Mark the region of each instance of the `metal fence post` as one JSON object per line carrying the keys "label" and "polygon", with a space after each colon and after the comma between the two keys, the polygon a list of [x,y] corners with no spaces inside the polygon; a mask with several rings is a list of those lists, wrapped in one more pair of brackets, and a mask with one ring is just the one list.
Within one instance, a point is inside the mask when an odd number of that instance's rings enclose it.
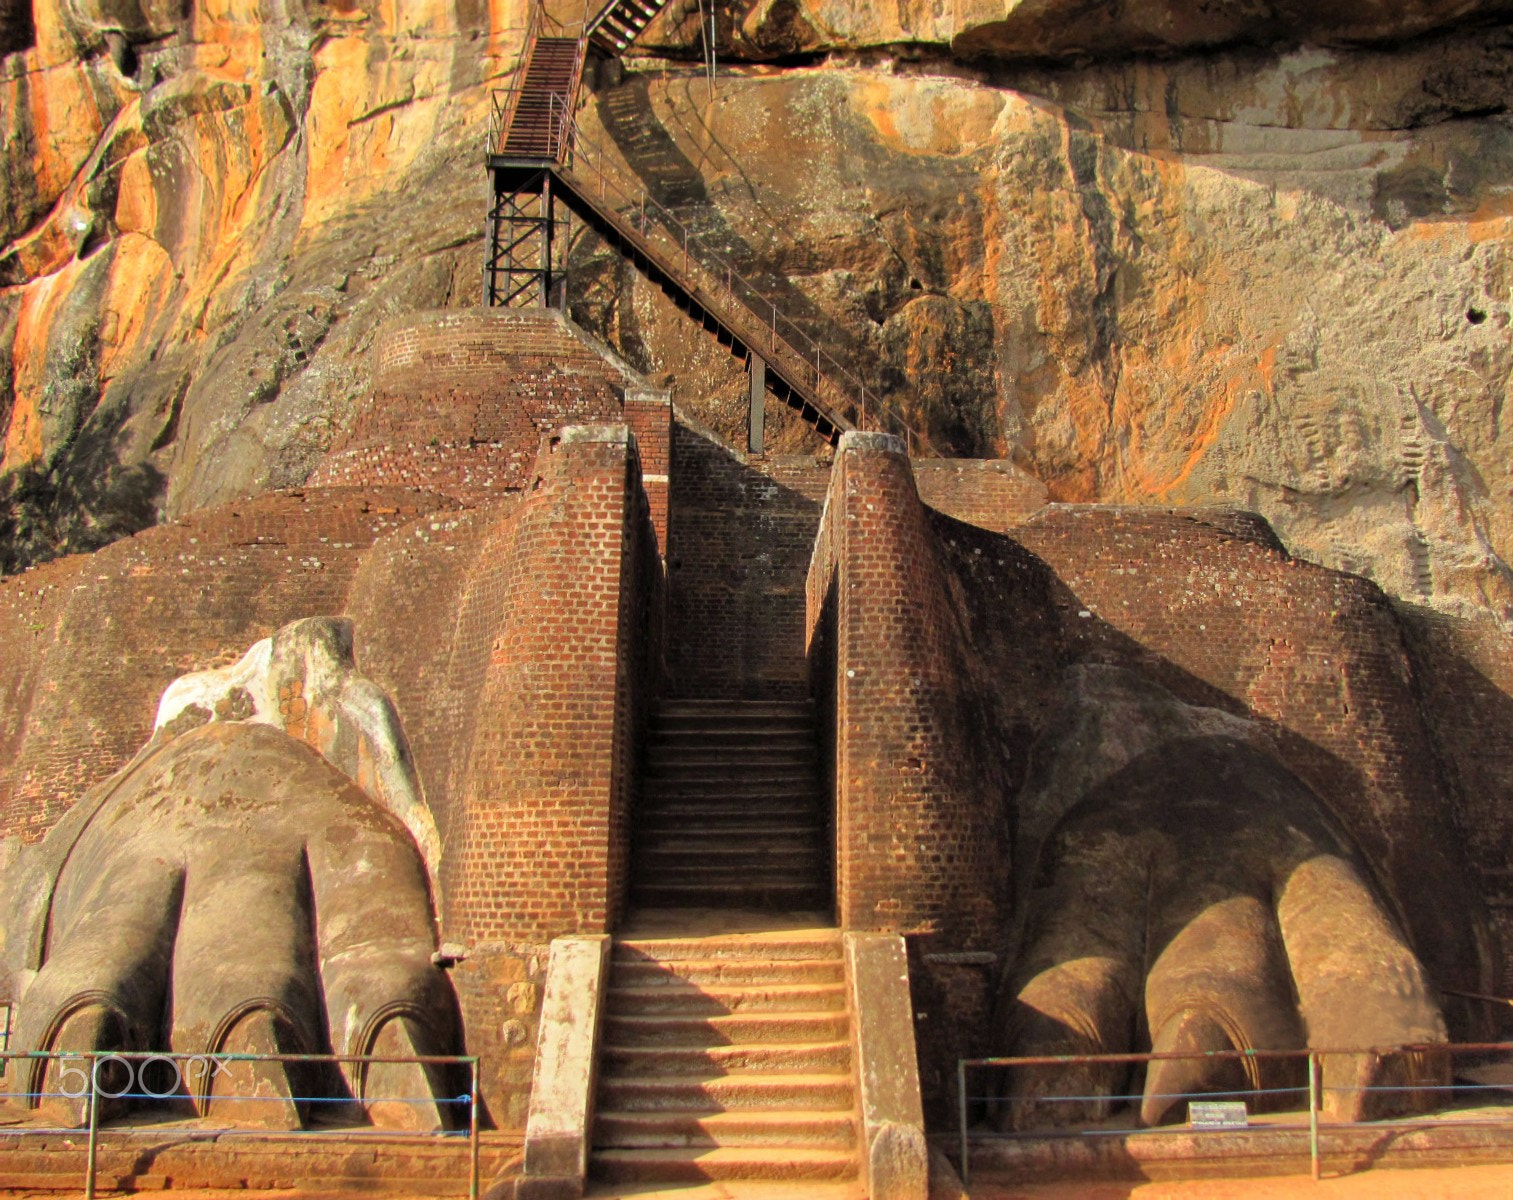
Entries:
{"label": "metal fence post", "polygon": [[95,1200],[98,1129],[98,1057],[91,1053],[90,1057],[87,1160],[85,1188],[85,1200]]}
{"label": "metal fence post", "polygon": [[1321,1177],[1321,1168],[1319,1134],[1319,1099],[1318,1094],[1319,1066],[1317,1053],[1310,1050],[1308,1056],[1308,1083],[1311,1173],[1313,1180],[1318,1181]]}
{"label": "metal fence post", "polygon": [[966,1060],[958,1060],[958,1086],[960,1151],[963,1185],[970,1185],[969,1150],[967,1120]]}
{"label": "metal fence post", "polygon": [[478,1200],[479,1192],[479,1108],[478,1097],[479,1075],[479,1062],[475,1056],[471,1063],[470,1102],[470,1173],[469,1194],[470,1200]]}

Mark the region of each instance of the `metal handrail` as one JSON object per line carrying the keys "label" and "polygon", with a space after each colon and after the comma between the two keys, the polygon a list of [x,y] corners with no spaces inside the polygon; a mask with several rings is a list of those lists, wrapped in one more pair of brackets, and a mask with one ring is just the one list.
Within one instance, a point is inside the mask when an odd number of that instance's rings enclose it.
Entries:
{"label": "metal handrail", "polygon": [[[712,290],[722,292],[749,316],[746,341],[791,377],[813,388],[816,395],[833,396],[839,416],[848,408],[857,414],[856,428],[867,429],[879,416],[906,433],[911,456],[922,449],[940,457],[928,438],[784,313],[759,287],[739,272],[728,258],[707,245],[642,185],[635,196],[605,170],[605,149],[584,135],[572,110],[553,99],[554,141],[565,149],[560,164],[582,191],[591,180],[597,183],[598,197],[613,207],[613,214],[645,243],[656,232],[675,257],[681,255],[684,272],[696,266]],[[577,166],[581,160],[592,168],[592,176]]]}
{"label": "metal handrail", "polygon": [[[1263,1089],[1251,1087],[1220,1095],[1244,1096],[1261,1093],[1299,1092],[1306,1093],[1311,1176],[1317,1181],[1321,1176],[1322,1155],[1320,1125],[1325,1092],[1455,1092],[1465,1090],[1465,1084],[1412,1082],[1404,1085],[1328,1085],[1323,1070],[1326,1059],[1337,1057],[1373,1057],[1432,1056],[1513,1052],[1513,1043],[1490,1042],[1486,1043],[1430,1043],[1364,1047],[1320,1047],[1292,1050],[1253,1049],[1218,1051],[1071,1054],[961,1058],[957,1064],[958,1146],[963,1182],[970,1183],[969,1097],[967,1087],[967,1071],[980,1068],[1064,1067],[1078,1065],[1133,1065],[1186,1060],[1251,1061],[1273,1059],[1306,1059],[1307,1085]],[[1377,1128],[1415,1126],[1416,1119],[1373,1120],[1364,1124]],[[1081,1102],[1095,1097],[1035,1095],[1036,1102]],[[1216,1093],[1169,1093],[1169,1097],[1202,1100]],[[1190,1132],[1185,1126],[1139,1130],[1143,1133]],[[1100,1101],[1140,1099],[1134,1096],[1097,1096]],[[1331,1131],[1361,1123],[1330,1122]],[[1299,1129],[1303,1126],[1268,1125],[1270,1129]],[[1107,1134],[1132,1133],[1136,1130],[1098,1130]],[[1019,1136],[1050,1136],[1040,1131]]]}
{"label": "metal handrail", "polygon": [[545,16],[543,5],[538,2],[532,5],[514,78],[508,89],[492,91],[491,96],[493,110],[490,143],[491,150],[496,153],[502,150],[506,134],[512,123],[517,109],[534,48]]}
{"label": "metal handrail", "polygon": [[[519,107],[526,77],[536,44],[546,29],[548,36],[573,37],[577,40],[577,52],[569,92],[574,108],[579,94],[587,54],[589,21],[588,12],[589,0],[585,0],[582,18],[576,23],[562,22],[548,14],[541,0],[535,0],[531,7],[515,77],[508,89],[496,89],[491,93],[492,115],[489,146],[492,153],[501,153]],[[560,158],[561,148],[554,136],[551,147],[552,158]]]}
{"label": "metal handrail", "polygon": [[[143,1064],[133,1068],[133,1076],[148,1063],[257,1063],[355,1065],[364,1068],[380,1064],[463,1066],[469,1071],[469,1092],[453,1098],[431,1097],[429,1101],[463,1106],[467,1108],[468,1196],[474,1200],[480,1195],[479,1145],[481,1128],[479,1099],[480,1059],[475,1055],[394,1055],[222,1053],[206,1054],[166,1051],[0,1051],[0,1073],[8,1077],[11,1063],[89,1061],[90,1069],[76,1072],[85,1078],[85,1087],[80,1092],[22,1093],[21,1098],[39,1101],[50,1097],[86,1101],[85,1123],[87,1131],[84,1198],[94,1200],[96,1192],[97,1157],[101,1132],[100,1109],[103,1099],[161,1101],[177,1098],[177,1090],[160,1092],[153,1090],[109,1092],[100,1087],[100,1066],[113,1060],[123,1064]],[[176,1135],[191,1138],[237,1136],[252,1138],[293,1136],[293,1131],[234,1127],[205,1129],[176,1127]],[[159,1131],[151,1126],[127,1126],[109,1130],[115,1137],[156,1136]],[[351,1130],[334,1130],[297,1136],[333,1139],[354,1136]],[[63,1132],[52,1130],[39,1131],[23,1125],[4,1130],[7,1136],[21,1137],[33,1132]],[[221,1097],[221,1103],[241,1101],[263,1102],[263,1096]],[[345,1103],[348,1098],[334,1095],[330,1102]],[[436,1136],[465,1136],[461,1132]],[[312,1102],[328,1097],[305,1097]]]}

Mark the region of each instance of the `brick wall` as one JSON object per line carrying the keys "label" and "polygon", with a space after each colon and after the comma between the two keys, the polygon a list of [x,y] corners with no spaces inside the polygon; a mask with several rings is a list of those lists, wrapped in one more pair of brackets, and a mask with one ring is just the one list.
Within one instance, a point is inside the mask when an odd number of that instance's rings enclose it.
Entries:
{"label": "brick wall", "polygon": [[374,539],[424,514],[455,508],[455,501],[410,490],[373,488],[286,491],[262,496],[140,533],[87,556],[65,558],[0,582],[0,632],[5,690],[0,696],[0,834],[39,839],[83,792],[118,769],[148,738],[161,689],[183,672],[234,662],[257,640],[290,620],[342,612],[353,577]]}
{"label": "brick wall", "polygon": [[527,488],[540,441],[568,425],[623,420],[622,403],[631,396],[640,410],[668,400],[665,394],[650,389],[613,356],[553,309],[476,309],[408,314],[383,326],[375,342],[372,396],[308,481],[311,486],[382,483],[414,486],[475,501]]}
{"label": "brick wall", "polygon": [[837,906],[842,928],[918,934],[940,949],[981,950],[997,944],[1008,876],[1008,849],[1000,816],[983,796],[1002,793],[995,765],[981,752],[976,719],[979,703],[967,688],[966,647],[946,590],[947,582],[901,443],[885,435],[845,435],[835,468],[807,588],[811,654],[833,663],[837,850]]}
{"label": "brick wall", "polygon": [[623,407],[623,419],[636,438],[642,470],[642,481],[660,550],[667,548],[671,458],[672,414],[670,392],[632,389],[626,392]]}
{"label": "brick wall", "polygon": [[711,698],[780,698],[806,695],[804,648],[804,582],[829,468],[812,458],[771,458],[741,455],[681,419],[673,428],[668,554],[668,621],[677,635],[668,644],[669,691],[672,695]]}
{"label": "brick wall", "polygon": [[634,781],[633,744],[639,697],[649,688],[648,638],[638,635],[654,607],[660,578],[646,547],[654,544],[632,439],[623,426],[575,430],[548,455],[542,486],[524,503],[512,551],[491,564],[479,585],[497,594],[499,621],[488,655],[462,795],[464,812],[447,847],[446,887],[452,927],[471,941],[545,939],[562,934],[606,931],[618,917],[625,891],[626,826]]}
{"label": "brick wall", "polygon": [[1047,490],[1044,484],[1008,460],[916,459],[911,462],[919,494],[924,503],[945,514],[984,528],[1004,532],[1023,522],[1047,503]]}

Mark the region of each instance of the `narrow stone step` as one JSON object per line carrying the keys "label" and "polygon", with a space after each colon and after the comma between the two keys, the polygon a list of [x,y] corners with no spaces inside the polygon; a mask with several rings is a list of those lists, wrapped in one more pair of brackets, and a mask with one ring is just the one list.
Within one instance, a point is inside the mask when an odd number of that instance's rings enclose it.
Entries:
{"label": "narrow stone step", "polygon": [[742,742],[718,745],[681,745],[669,746],[652,744],[647,749],[647,770],[653,772],[665,769],[730,764],[786,770],[804,768],[812,771],[818,760],[818,751],[812,744],[795,746],[756,744]]}
{"label": "narrow stone step", "polygon": [[817,774],[812,764],[763,761],[746,762],[712,758],[707,761],[672,761],[649,764],[644,776],[650,786],[666,781],[687,784],[694,781],[705,781],[722,785],[734,780],[747,784],[768,783],[805,784],[818,788]]}
{"label": "narrow stone step", "polygon": [[764,717],[806,715],[812,717],[815,703],[808,699],[785,699],[761,700],[673,698],[664,700],[658,708],[659,718],[719,715],[733,715]]}
{"label": "narrow stone step", "polygon": [[709,1149],[646,1149],[610,1148],[594,1153],[594,1176],[608,1182],[623,1183],[647,1181],[687,1182],[744,1179],[771,1181],[826,1181],[855,1179],[856,1171],[855,1154],[836,1150],[746,1147]]}
{"label": "narrow stone step", "polygon": [[782,1146],[806,1149],[823,1148],[854,1152],[856,1133],[853,1115],[826,1111],[791,1110],[779,1112],[734,1112],[693,1115],[653,1112],[600,1112],[595,1116],[593,1142],[595,1148],[648,1148],[741,1146]]}
{"label": "narrow stone step", "polygon": [[784,836],[755,833],[737,843],[707,842],[678,838],[674,832],[640,839],[637,848],[637,870],[648,880],[656,879],[663,871],[693,872],[692,878],[709,875],[712,879],[734,870],[765,872],[784,870],[800,881],[811,881],[825,869],[828,853],[816,835],[817,830],[807,834]]}
{"label": "narrow stone step", "polygon": [[617,954],[612,960],[610,987],[630,986],[639,987],[688,984],[736,986],[775,985],[788,983],[839,984],[844,982],[844,963],[839,959],[797,959],[771,960],[759,958],[658,960],[623,957]]}
{"label": "narrow stone step", "polygon": [[839,929],[799,929],[702,937],[692,936],[636,936],[616,939],[612,950],[612,961],[660,961],[665,963],[737,959],[780,961],[842,958],[842,939]]}
{"label": "narrow stone step", "polygon": [[844,1012],[805,1013],[776,1011],[700,1016],[657,1014],[622,1015],[612,1011],[605,1014],[604,1043],[624,1047],[652,1046],[706,1048],[714,1044],[828,1043],[848,1038],[850,1021]]}
{"label": "narrow stone step", "polygon": [[821,798],[824,793],[817,780],[812,778],[776,781],[737,778],[719,781],[666,779],[659,781],[646,781],[643,792],[646,802],[674,804],[689,802],[706,805],[737,809],[746,806],[768,809],[782,805],[817,813],[822,811]]}
{"label": "narrow stone step", "polygon": [[683,1015],[714,1015],[773,1011],[820,1012],[843,1011],[846,1004],[844,985],[837,983],[805,984],[786,983],[769,986],[732,987],[708,986],[683,981],[644,987],[611,988],[608,1001],[611,1011],[620,1015],[659,1013]]}
{"label": "narrow stone step", "polygon": [[633,902],[643,907],[672,908],[694,906],[717,908],[733,908],[817,909],[829,906],[829,894],[826,888],[812,884],[778,883],[714,886],[696,882],[660,881],[653,883],[632,883]]}
{"label": "narrow stone step", "polygon": [[744,1072],[775,1073],[844,1073],[850,1071],[851,1055],[849,1042],[837,1040],[829,1042],[784,1042],[697,1046],[625,1046],[606,1044],[602,1050],[601,1067],[615,1077],[642,1076],[692,1075],[706,1077]]}
{"label": "narrow stone step", "polygon": [[647,811],[707,811],[713,814],[772,813],[800,813],[816,818],[822,813],[819,788],[812,782],[801,785],[752,784],[748,786],[737,781],[716,786],[705,783],[683,784],[663,783],[655,788],[647,787],[636,815],[638,819]]}
{"label": "narrow stone step", "polygon": [[648,744],[652,749],[698,748],[746,745],[759,745],[777,748],[812,749],[816,746],[814,731],[805,717],[788,723],[768,723],[760,728],[718,725],[662,726],[649,733]]}
{"label": "narrow stone step", "polygon": [[[724,842],[754,837],[800,839],[829,849],[829,833],[819,820],[804,820],[793,814],[780,813],[742,813],[711,814],[712,826],[698,835],[701,840]],[[638,846],[657,844],[660,839],[677,836],[687,823],[678,813],[660,813],[637,819],[640,825]]]}
{"label": "narrow stone step", "polygon": [[637,846],[638,870],[645,879],[656,879],[664,872],[678,872],[683,879],[708,879],[717,883],[734,870],[752,872],[761,878],[771,878],[777,873],[798,882],[812,882],[825,871],[826,849],[814,835],[784,838],[755,833],[739,843],[689,846],[670,834],[639,840]]}
{"label": "narrow stone step", "polygon": [[652,1111],[674,1111],[692,1114],[749,1109],[769,1111],[802,1109],[806,1110],[850,1112],[854,1105],[854,1088],[849,1074],[748,1073],[705,1079],[680,1076],[626,1076],[600,1079],[599,1106],[611,1111],[643,1112]]}

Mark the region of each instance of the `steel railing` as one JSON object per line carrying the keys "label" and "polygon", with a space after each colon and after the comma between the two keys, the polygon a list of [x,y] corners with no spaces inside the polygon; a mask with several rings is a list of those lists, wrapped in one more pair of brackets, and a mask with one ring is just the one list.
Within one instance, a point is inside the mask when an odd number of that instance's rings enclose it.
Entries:
{"label": "steel railing", "polygon": [[861,429],[875,428],[905,435],[911,453],[937,454],[928,437],[780,309],[774,300],[738,269],[728,257],[705,242],[640,183],[630,184],[614,177],[614,156],[582,133],[570,108],[558,104],[554,109],[555,140],[564,148],[560,163],[567,179],[625,234],[647,246],[654,241],[662,249],[661,257],[688,281],[697,273],[699,285],[688,288],[695,298],[715,308],[719,296],[728,302],[717,314],[746,343],[831,410],[826,416],[838,416]]}
{"label": "steel railing", "polygon": [[[494,91],[491,95],[492,114],[489,141],[490,153],[502,154],[511,127],[518,112],[534,50],[541,37],[576,38],[578,46],[568,95],[574,108],[580,91],[588,44],[587,36],[589,0],[585,0],[582,18],[578,23],[564,23],[546,13],[544,4],[537,0],[531,6],[516,72],[509,88]],[[549,152],[554,160],[561,155],[561,148],[554,140]]]}
{"label": "steel railing", "polygon": [[[1426,1108],[1433,1097],[1472,1099],[1504,1095],[1513,1101],[1513,1043],[1463,1043],[1282,1051],[1247,1050],[1198,1053],[1105,1054],[968,1058],[957,1060],[958,1152],[963,1182],[970,1183],[972,1140],[992,1141],[1172,1134],[1217,1136],[1237,1132],[1307,1132],[1310,1170],[1315,1181],[1321,1177],[1323,1158],[1322,1127],[1332,1134],[1351,1129],[1377,1130],[1425,1127],[1425,1115],[1349,1121],[1328,1119],[1324,1103],[1328,1095],[1412,1095],[1414,1108]],[[1304,1064],[1306,1081],[1293,1085],[1237,1088],[1232,1091],[1161,1093],[1153,1097],[1140,1092],[1052,1094],[1036,1091],[1013,1095],[989,1088],[972,1095],[967,1082],[974,1073],[1065,1069],[1088,1066],[1145,1066],[1156,1061],[1235,1060],[1253,1065],[1283,1059]],[[1442,1083],[1413,1079],[1404,1083],[1361,1085],[1327,1083],[1325,1069],[1329,1058],[1449,1060],[1466,1055],[1499,1056],[1511,1067],[1508,1082],[1455,1082]],[[1110,1120],[1008,1131],[974,1129],[970,1121],[974,1106],[990,1109],[1016,1103],[1040,1105],[1109,1105]],[[1146,1126],[1116,1119],[1120,1112],[1134,1114],[1150,1098],[1190,1102],[1241,1101],[1247,1104],[1247,1124],[1237,1128],[1206,1128],[1190,1124]],[[1433,1128],[1488,1126],[1513,1130],[1513,1113],[1485,1118],[1433,1118]],[[1248,1124],[1249,1102],[1257,1097],[1282,1119]],[[1279,1110],[1282,1096],[1296,1096],[1306,1102],[1296,1110]]]}
{"label": "steel railing", "polygon": [[[173,1102],[188,1099],[188,1085],[196,1074],[205,1085],[208,1074],[238,1063],[268,1062],[335,1066],[407,1065],[468,1068],[469,1090],[459,1096],[375,1097],[386,1104],[434,1105],[466,1116],[466,1128],[446,1129],[434,1134],[410,1134],[359,1126],[323,1129],[277,1130],[232,1125],[222,1127],[173,1125],[171,1134],[178,1139],[237,1137],[341,1140],[359,1137],[468,1139],[468,1196],[473,1200],[479,1196],[479,1060],[477,1056],[377,1056],[298,1054],[194,1054],[169,1052],[41,1051],[0,1053],[0,1063],[12,1088],[0,1093],[0,1099],[34,1109],[46,1102],[84,1102],[87,1139],[84,1196],[89,1200],[95,1197],[102,1101]],[[37,1063],[60,1063],[58,1090],[15,1090],[14,1069],[17,1064],[31,1065],[33,1074]],[[0,1138],[76,1132],[73,1127],[53,1128],[29,1123],[0,1127]],[[164,1129],[134,1122],[128,1125],[103,1127],[112,1138],[161,1137]],[[288,1097],[297,1105],[352,1105],[357,1102],[351,1094]],[[269,1104],[272,1096],[212,1096],[216,1109],[241,1103]],[[102,1088],[102,1070],[109,1064],[125,1068],[126,1086],[117,1088],[118,1077]],[[172,1069],[174,1083],[159,1091],[161,1080],[148,1077],[150,1064]],[[78,1084],[69,1087],[66,1075],[78,1078]]]}

